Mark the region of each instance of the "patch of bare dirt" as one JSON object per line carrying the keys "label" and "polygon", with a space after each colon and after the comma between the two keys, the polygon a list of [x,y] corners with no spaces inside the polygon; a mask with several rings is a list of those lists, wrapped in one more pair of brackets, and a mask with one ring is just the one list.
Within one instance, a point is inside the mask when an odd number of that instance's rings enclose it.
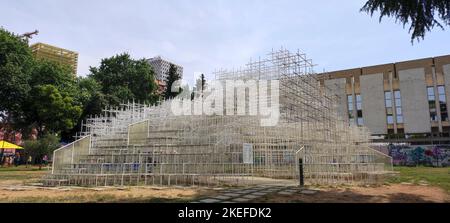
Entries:
{"label": "patch of bare dirt", "polygon": [[310,203],[445,203],[450,202],[450,196],[442,189],[437,187],[429,186],[395,184],[393,185],[388,185],[377,187],[362,187],[340,188],[332,188],[322,189],[315,194],[310,195],[296,194],[287,196],[279,195],[279,194],[267,196],[257,201],[258,202],[291,203],[291,202]]}

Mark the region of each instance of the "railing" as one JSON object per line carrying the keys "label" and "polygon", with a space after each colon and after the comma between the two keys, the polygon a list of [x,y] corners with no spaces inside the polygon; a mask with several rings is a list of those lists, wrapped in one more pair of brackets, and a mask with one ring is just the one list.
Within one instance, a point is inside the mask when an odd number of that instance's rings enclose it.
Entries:
{"label": "railing", "polygon": [[53,153],[52,174],[62,170],[65,166],[76,163],[78,162],[81,156],[90,154],[91,140],[91,136],[85,136],[85,137],[64,146],[54,151]]}

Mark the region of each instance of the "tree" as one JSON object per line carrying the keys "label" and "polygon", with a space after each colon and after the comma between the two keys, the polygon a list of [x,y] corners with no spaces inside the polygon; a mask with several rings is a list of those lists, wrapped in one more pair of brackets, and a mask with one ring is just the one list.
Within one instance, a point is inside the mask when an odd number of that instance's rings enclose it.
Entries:
{"label": "tree", "polygon": [[61,137],[62,141],[69,142],[73,140],[73,136],[80,130],[82,121],[83,121],[88,117],[92,115],[100,115],[105,107],[108,105],[105,96],[102,92],[102,88],[101,84],[97,82],[94,78],[90,77],[79,77],[76,84],[76,88],[78,92],[74,97],[74,101],[79,105],[82,106],[82,112],[77,122],[76,126],[72,129],[68,131],[62,132]]}
{"label": "tree", "polygon": [[79,102],[83,105],[83,112],[82,119],[89,115],[97,115],[101,114],[102,110],[107,106],[107,102],[105,96],[102,92],[102,88],[101,84],[91,77],[80,77],[77,82],[77,87],[80,93],[76,96],[75,100]]}
{"label": "tree", "polygon": [[200,95],[202,95],[203,98],[203,92],[206,86],[206,80],[204,74],[201,74],[199,78],[196,81],[195,87],[193,88],[193,92],[191,94],[191,100],[193,100]]}
{"label": "tree", "polygon": [[0,90],[0,113],[1,119],[11,122],[14,113],[20,115],[21,106],[28,96],[28,94],[31,89],[29,85],[30,75],[33,64],[33,58],[30,50],[26,42],[16,35],[7,31],[0,27],[0,81],[1,85]]}
{"label": "tree", "polygon": [[8,127],[14,130],[22,132],[26,138],[35,126],[39,132],[38,136],[42,136],[45,132],[58,133],[73,128],[73,120],[78,120],[80,109],[78,102],[73,100],[73,96],[78,94],[75,79],[69,67],[45,60],[38,59],[34,59],[27,42],[16,35],[0,28],[0,83],[2,83],[0,90],[0,114]]}
{"label": "tree", "polygon": [[25,143],[25,150],[26,154],[34,158],[39,164],[39,168],[43,167],[42,166],[42,160],[43,156],[48,155],[50,155],[53,151],[59,147],[59,138],[55,135],[51,134],[47,134],[37,140],[26,140]]}
{"label": "tree", "polygon": [[[18,113],[14,114],[13,122],[16,129],[20,129],[24,136],[30,135],[32,129],[36,129],[38,133],[38,137],[48,133],[60,133],[70,131],[74,126],[73,122],[76,122],[80,116],[81,102],[73,100],[79,93],[77,89],[75,76],[71,74],[71,69],[67,66],[61,65],[54,62],[43,59],[36,59],[33,63],[28,84],[31,89],[26,99],[20,105],[21,109]],[[66,112],[64,109],[68,109]]]}
{"label": "tree", "polygon": [[[177,95],[181,93],[182,89],[180,85],[178,88],[176,86],[173,86],[176,82],[177,81],[181,79],[181,77],[177,70],[176,66],[172,64],[170,64],[169,70],[167,73],[166,83],[166,87],[165,91],[164,96],[166,100],[169,99],[176,97]],[[171,89],[173,88],[177,88],[178,89]]]}
{"label": "tree", "polygon": [[[410,23],[409,33],[412,32],[411,41],[424,39],[425,33],[431,31],[436,26],[444,29],[444,25],[450,25],[450,1],[446,0],[373,0],[369,0],[360,10],[367,13],[369,13],[372,17],[375,11],[380,11],[380,16],[379,20],[381,21],[384,16],[393,17],[405,26]],[[439,18],[442,22],[438,21]]]}
{"label": "tree", "polygon": [[199,79],[197,80],[196,87],[197,91],[201,92],[202,94],[204,90],[206,85],[206,80],[204,74],[201,74]]}
{"label": "tree", "polygon": [[32,71],[31,72],[31,76],[30,83],[31,87],[35,86],[46,85],[52,85],[56,87],[59,91],[68,93],[69,95],[74,96],[78,94],[76,82],[76,77],[72,73],[70,66],[60,64],[55,62],[44,59],[36,59],[34,62]]}
{"label": "tree", "polygon": [[40,85],[33,88],[27,105],[24,109],[25,119],[24,121],[30,125],[29,127],[36,128],[39,137],[49,134],[59,133],[62,131],[67,131],[72,129],[76,124],[82,112],[81,106],[75,105],[74,99],[64,92],[60,92],[54,85]]}
{"label": "tree", "polygon": [[154,94],[157,87],[154,78],[154,73],[151,67],[145,59],[137,60],[132,59],[129,54],[126,53],[103,59],[99,67],[91,67],[89,77],[91,77],[101,85],[101,92],[104,94],[105,98],[109,105],[118,105],[123,102],[134,100],[138,101],[142,103],[147,103],[151,104],[155,102]]}

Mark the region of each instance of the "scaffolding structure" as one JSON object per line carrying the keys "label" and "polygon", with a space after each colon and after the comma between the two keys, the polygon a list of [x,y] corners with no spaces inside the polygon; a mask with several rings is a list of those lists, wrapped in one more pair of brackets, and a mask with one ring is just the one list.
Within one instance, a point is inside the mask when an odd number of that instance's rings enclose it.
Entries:
{"label": "scaffolding structure", "polygon": [[[286,179],[298,180],[299,176],[299,161],[302,159],[305,181],[310,184],[374,184],[382,182],[383,177],[392,167],[392,158],[368,147],[370,133],[364,127],[351,126],[337,114],[337,96],[320,84],[314,75],[312,62],[299,52],[292,53],[284,49],[270,52],[266,59],[248,63],[244,68],[229,71],[225,70],[216,71],[214,75],[218,81],[241,80],[279,80],[279,92],[269,92],[279,94],[279,122],[273,126],[261,126],[262,115],[216,115],[174,115],[171,105],[176,99],[161,102],[153,106],[134,103],[128,103],[116,108],[105,109],[103,115],[89,118],[84,122],[75,142],[54,151],[52,173],[44,178],[45,185],[70,185],[93,186],[131,185],[250,185],[255,178]],[[249,97],[245,98],[246,105],[259,107],[263,103],[270,103],[270,97],[258,95],[260,100],[255,104],[249,103]],[[225,102],[230,101],[236,104],[236,95],[226,95]],[[205,99],[203,95],[190,102],[194,104]]]}

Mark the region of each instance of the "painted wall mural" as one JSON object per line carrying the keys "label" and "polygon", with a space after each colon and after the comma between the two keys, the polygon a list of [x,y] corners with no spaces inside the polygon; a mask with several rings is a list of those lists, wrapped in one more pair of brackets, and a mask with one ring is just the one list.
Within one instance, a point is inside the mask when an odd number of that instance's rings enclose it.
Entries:
{"label": "painted wall mural", "polygon": [[393,164],[400,166],[410,166],[423,165],[428,166],[443,167],[450,166],[450,146],[407,146],[389,145],[388,148],[389,155],[393,158]]}

